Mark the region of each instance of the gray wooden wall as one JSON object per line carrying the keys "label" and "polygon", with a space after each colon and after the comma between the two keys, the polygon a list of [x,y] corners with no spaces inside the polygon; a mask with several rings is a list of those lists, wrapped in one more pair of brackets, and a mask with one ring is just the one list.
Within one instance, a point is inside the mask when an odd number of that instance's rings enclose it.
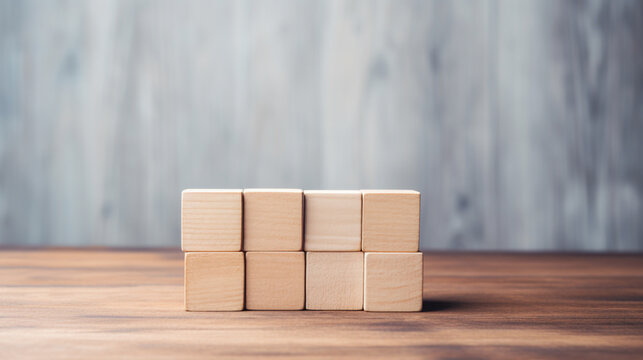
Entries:
{"label": "gray wooden wall", "polygon": [[490,0],[486,1],[274,1],[252,0],[202,1],[0,1],[0,244],[45,245],[179,246],[179,191],[191,187],[236,188],[242,187],[361,188],[413,188],[423,193],[422,248],[429,249],[643,250],[643,1]]}

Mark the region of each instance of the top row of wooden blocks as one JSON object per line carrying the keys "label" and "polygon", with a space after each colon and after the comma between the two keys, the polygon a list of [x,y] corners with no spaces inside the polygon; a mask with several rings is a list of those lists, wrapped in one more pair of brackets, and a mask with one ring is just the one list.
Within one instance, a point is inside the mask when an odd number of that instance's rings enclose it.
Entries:
{"label": "top row of wooden blocks", "polygon": [[419,247],[420,193],[416,191],[397,190],[331,191],[322,190],[306,191],[295,189],[261,189],[229,190],[190,189],[182,191],[182,251],[215,251],[220,252],[245,251],[302,251],[326,251],[417,252]]}

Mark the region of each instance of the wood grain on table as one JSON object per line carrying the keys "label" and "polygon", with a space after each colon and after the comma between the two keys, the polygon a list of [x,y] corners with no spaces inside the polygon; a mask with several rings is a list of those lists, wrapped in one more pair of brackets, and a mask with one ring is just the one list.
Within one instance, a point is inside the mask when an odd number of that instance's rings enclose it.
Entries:
{"label": "wood grain on table", "polygon": [[424,311],[417,313],[371,313],[359,311],[249,311],[230,313],[196,313],[183,311],[183,254],[178,250],[130,251],[66,249],[42,250],[2,249],[0,253],[0,358],[137,358],[255,357],[259,356],[324,358],[500,358],[510,359],[530,357],[574,358],[640,358],[643,354],[643,255],[585,255],[433,253],[425,255]]}

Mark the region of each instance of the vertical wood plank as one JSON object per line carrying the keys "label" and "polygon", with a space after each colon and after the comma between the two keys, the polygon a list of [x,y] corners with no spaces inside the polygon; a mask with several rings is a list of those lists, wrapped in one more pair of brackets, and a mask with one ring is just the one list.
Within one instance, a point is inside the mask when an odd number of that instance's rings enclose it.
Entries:
{"label": "vertical wood plank", "polygon": [[642,250],[643,242],[643,104],[643,4],[637,0],[564,2],[545,0],[458,2],[403,0],[352,1],[238,0],[44,2],[0,0],[0,244],[50,245],[179,246],[179,192],[185,188],[292,187],[309,189],[410,188],[422,191],[422,249]]}

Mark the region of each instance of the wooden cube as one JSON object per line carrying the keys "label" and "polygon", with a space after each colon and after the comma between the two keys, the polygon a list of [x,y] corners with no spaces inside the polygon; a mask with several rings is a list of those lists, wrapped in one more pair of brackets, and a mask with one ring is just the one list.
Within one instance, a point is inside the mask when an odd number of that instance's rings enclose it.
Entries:
{"label": "wooden cube", "polygon": [[185,299],[185,310],[190,311],[234,311],[243,310],[244,300],[244,254],[240,252],[186,252],[185,257],[184,279]]}
{"label": "wooden cube", "polygon": [[362,250],[371,252],[375,251],[390,252],[417,252],[419,248],[420,206],[420,193],[416,191],[404,190],[368,190],[362,191],[363,197],[362,224]]}
{"label": "wooden cube", "polygon": [[363,306],[363,252],[306,252],[306,309],[313,310],[361,310]]}
{"label": "wooden cube", "polygon": [[304,250],[309,251],[361,251],[361,214],[362,196],[360,191],[329,191],[317,190],[317,191],[304,191],[305,216],[304,237]]}
{"label": "wooden cube", "polygon": [[187,189],[182,192],[181,230],[182,251],[241,251],[242,237],[242,190],[211,190]]}
{"label": "wooden cube", "polygon": [[302,251],[303,205],[303,191],[291,189],[245,189],[244,194],[244,251]]}
{"label": "wooden cube", "polygon": [[305,299],[305,258],[303,252],[246,252],[246,309],[251,310],[303,310]]}
{"label": "wooden cube", "polygon": [[364,311],[405,312],[420,311],[422,307],[423,277],[423,253],[365,253],[364,266]]}

